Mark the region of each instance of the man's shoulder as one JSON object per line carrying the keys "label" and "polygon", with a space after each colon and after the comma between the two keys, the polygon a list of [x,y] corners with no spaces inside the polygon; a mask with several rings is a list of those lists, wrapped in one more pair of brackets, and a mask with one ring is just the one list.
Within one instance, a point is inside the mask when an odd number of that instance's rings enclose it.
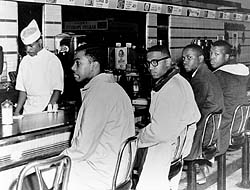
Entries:
{"label": "man's shoulder", "polygon": [[23,67],[27,66],[28,63],[30,63],[30,56],[29,55],[25,55],[22,59],[20,63],[19,67]]}
{"label": "man's shoulder", "polygon": [[201,65],[200,66],[197,71],[197,75],[213,75],[212,71],[208,68],[208,67],[205,63]]}
{"label": "man's shoulder", "polygon": [[55,57],[57,57],[55,54],[48,50],[44,48],[41,50],[41,53],[44,55]]}
{"label": "man's shoulder", "polygon": [[204,66],[200,68],[197,72],[197,73],[194,78],[200,80],[208,82],[212,82],[208,80],[211,79],[216,79],[216,77],[214,73],[206,66]]}
{"label": "man's shoulder", "polygon": [[180,74],[176,74],[175,76],[171,78],[171,80],[167,82],[164,86],[166,86],[166,85],[174,88],[178,87],[182,89],[184,85],[185,86],[191,87],[190,83],[182,76]]}
{"label": "man's shoulder", "polygon": [[60,62],[60,59],[52,52],[46,49],[44,49],[43,48],[42,53],[43,56],[48,58],[50,60],[48,61],[55,62]]}
{"label": "man's shoulder", "polygon": [[249,76],[249,68],[245,65],[241,63],[236,63],[238,64],[226,64],[220,67],[215,71],[213,72],[218,75],[218,74],[223,75],[234,75],[238,76],[236,75],[243,76]]}

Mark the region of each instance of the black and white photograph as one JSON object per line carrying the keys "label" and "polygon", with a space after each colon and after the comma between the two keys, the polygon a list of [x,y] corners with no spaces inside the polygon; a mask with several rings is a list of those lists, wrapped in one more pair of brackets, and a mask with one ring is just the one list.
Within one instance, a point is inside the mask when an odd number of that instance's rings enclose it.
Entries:
{"label": "black and white photograph", "polygon": [[250,189],[250,39],[250,0],[0,0],[0,185],[0,190],[233,190]]}

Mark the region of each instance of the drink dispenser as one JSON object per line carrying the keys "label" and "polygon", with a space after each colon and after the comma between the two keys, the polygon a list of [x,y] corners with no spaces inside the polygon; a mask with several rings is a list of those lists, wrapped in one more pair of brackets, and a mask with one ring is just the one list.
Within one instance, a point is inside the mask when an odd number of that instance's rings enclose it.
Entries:
{"label": "drink dispenser", "polygon": [[77,83],[74,78],[72,70],[74,52],[78,46],[86,44],[85,39],[86,41],[86,35],[76,35],[73,33],[64,33],[56,35],[54,40],[55,44],[56,53],[57,57],[61,60],[62,66],[64,70],[64,91],[61,97],[62,104],[77,104],[78,107],[81,103],[81,100],[79,87]]}
{"label": "drink dispenser", "polygon": [[205,61],[208,65],[210,61],[210,49],[212,44],[212,40],[207,39],[207,37],[202,37],[204,38],[199,37],[198,38],[193,40],[191,43],[199,45],[203,49],[204,53]]}

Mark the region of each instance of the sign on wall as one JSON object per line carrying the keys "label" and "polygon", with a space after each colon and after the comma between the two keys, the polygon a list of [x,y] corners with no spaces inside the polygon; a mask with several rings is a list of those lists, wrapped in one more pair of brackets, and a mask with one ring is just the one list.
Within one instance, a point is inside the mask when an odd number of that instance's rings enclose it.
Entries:
{"label": "sign on wall", "polygon": [[63,29],[66,30],[73,30],[71,31],[78,30],[108,30],[108,21],[106,20],[99,20],[97,21],[74,21],[64,22]]}
{"label": "sign on wall", "polygon": [[127,47],[117,47],[119,48],[115,48],[115,68],[118,69],[124,70],[126,69],[127,61]]}

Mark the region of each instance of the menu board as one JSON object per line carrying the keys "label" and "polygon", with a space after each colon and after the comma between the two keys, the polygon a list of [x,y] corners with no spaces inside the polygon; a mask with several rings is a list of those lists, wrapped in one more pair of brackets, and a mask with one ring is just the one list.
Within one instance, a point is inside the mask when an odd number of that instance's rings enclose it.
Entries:
{"label": "menu board", "polygon": [[182,15],[182,7],[178,6],[174,6],[170,5],[172,6],[167,6],[166,12],[167,14]]}
{"label": "menu board", "polygon": [[151,3],[150,10],[150,12],[161,13],[162,5],[160,4],[155,3]]}
{"label": "menu board", "polygon": [[144,12],[150,12],[159,14],[163,14],[180,15],[194,17],[201,17],[214,19],[233,20],[242,21],[246,21],[250,22],[250,15],[237,12],[233,13],[234,12],[227,12],[211,10],[207,10],[202,8],[198,8],[168,4],[162,3],[164,1],[151,2],[153,1],[123,0],[15,0],[18,1],[33,2],[40,3],[44,3],[64,5],[72,5],[88,7],[92,7],[112,9],[124,10]]}
{"label": "menu board", "polygon": [[126,0],[125,3],[125,9],[127,10],[131,10],[136,11],[137,9],[137,5],[138,7],[137,3],[138,5],[137,1],[130,0]]}
{"label": "menu board", "polygon": [[200,9],[193,8],[189,8],[187,11],[187,16],[195,17],[199,17],[200,15]]}
{"label": "menu board", "polygon": [[95,7],[104,8],[108,8],[109,6],[109,0],[95,0],[94,3]]}

